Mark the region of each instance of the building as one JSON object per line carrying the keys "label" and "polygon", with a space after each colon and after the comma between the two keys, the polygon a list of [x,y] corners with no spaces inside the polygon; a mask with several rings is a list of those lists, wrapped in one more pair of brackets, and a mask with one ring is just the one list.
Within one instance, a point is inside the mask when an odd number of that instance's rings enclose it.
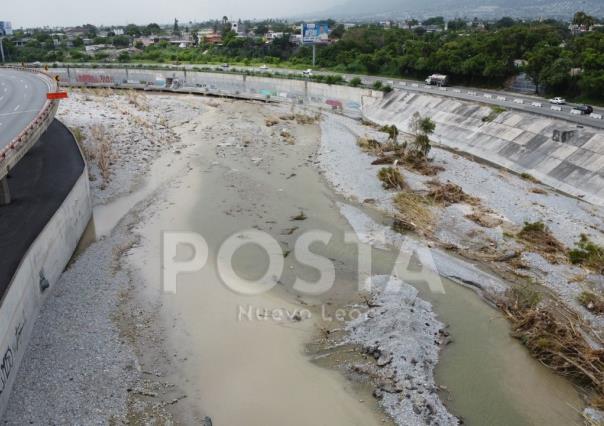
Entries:
{"label": "building", "polygon": [[0,36],[9,36],[13,34],[11,23],[12,22],[6,21],[0,21]]}

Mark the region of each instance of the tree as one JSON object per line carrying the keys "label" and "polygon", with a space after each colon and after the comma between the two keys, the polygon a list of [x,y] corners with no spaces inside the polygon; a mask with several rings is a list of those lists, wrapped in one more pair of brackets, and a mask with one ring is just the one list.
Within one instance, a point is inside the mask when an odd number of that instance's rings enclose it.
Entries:
{"label": "tree", "polygon": [[349,81],[350,86],[355,87],[361,85],[362,81],[359,77],[354,77]]}
{"label": "tree", "polygon": [[141,35],[141,32],[138,26],[134,24],[128,24],[125,28],[124,32],[128,35],[133,37],[137,37]]}
{"label": "tree", "polygon": [[416,111],[412,117],[410,127],[415,134],[415,138],[413,144],[414,149],[419,158],[420,158],[425,160],[431,149],[431,145],[429,135],[434,132],[436,125],[429,117],[423,117]]}
{"label": "tree", "polygon": [[524,68],[525,72],[529,75],[535,85],[538,92],[542,83],[543,83],[546,78],[544,72],[560,55],[560,47],[556,46],[550,46],[546,44],[542,44],[531,51],[528,55],[528,63]]}
{"label": "tree", "polygon": [[445,23],[444,18],[441,16],[437,17],[435,17],[429,18],[423,21],[422,24],[427,26],[430,25],[435,25],[443,27]]}
{"label": "tree", "polygon": [[595,18],[589,15],[582,11],[577,11],[574,16],[572,23],[576,25],[582,26],[586,28],[589,28],[595,24]]}
{"label": "tree", "polygon": [[467,26],[466,20],[460,19],[459,18],[454,20],[448,21],[447,26],[448,30],[452,31],[456,31],[465,29]]}
{"label": "tree", "polygon": [[121,48],[128,47],[130,44],[130,39],[129,37],[125,35],[120,35],[122,36],[116,36],[114,37],[112,42],[115,47]]}
{"label": "tree", "polygon": [[259,23],[254,30],[254,32],[256,35],[263,36],[267,33],[268,33],[269,29],[268,25],[264,23]]}
{"label": "tree", "polygon": [[345,31],[345,29],[344,25],[340,24],[339,24],[330,32],[329,37],[331,39],[340,39],[343,35]]}

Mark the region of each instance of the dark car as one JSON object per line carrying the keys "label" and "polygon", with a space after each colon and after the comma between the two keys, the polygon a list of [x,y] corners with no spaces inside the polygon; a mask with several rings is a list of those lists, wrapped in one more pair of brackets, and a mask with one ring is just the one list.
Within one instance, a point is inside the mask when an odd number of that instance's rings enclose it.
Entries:
{"label": "dark car", "polygon": [[592,107],[588,105],[579,105],[573,108],[573,109],[580,112],[582,116],[583,115],[588,115],[592,113],[593,113],[593,107]]}

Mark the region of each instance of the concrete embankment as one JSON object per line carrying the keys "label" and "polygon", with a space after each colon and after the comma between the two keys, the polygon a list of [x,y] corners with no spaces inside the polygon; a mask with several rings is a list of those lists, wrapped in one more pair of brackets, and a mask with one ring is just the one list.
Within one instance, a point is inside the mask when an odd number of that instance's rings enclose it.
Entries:
{"label": "concrete embankment", "polygon": [[461,101],[445,97],[397,90],[364,109],[365,118],[380,124],[393,124],[405,131],[410,131],[412,117],[416,113],[429,117],[436,123],[435,140],[441,144],[473,155],[518,173],[527,173],[556,189],[598,205],[604,205],[604,133],[596,129],[560,120],[514,111],[500,111],[484,104]]}
{"label": "concrete embankment", "polygon": [[[287,79],[235,74],[179,70],[161,70],[102,68],[57,68],[50,71],[51,75],[58,75],[64,84],[92,87],[101,87],[142,88],[149,90],[167,90],[176,92],[210,94],[243,98],[244,99],[258,97],[262,99],[269,99],[319,105],[331,108],[336,107],[346,111],[360,112],[361,108],[382,98],[382,92],[376,90],[318,83],[306,80]],[[165,83],[170,79],[177,80],[178,84],[174,86]]]}
{"label": "concrete embankment", "polygon": [[73,135],[64,125],[55,120],[39,141],[12,171],[10,181],[14,198],[10,205],[0,207],[0,229],[2,258],[0,262],[0,395],[0,417],[6,408],[11,390],[41,305],[67,264],[91,216],[91,210],[87,169]]}

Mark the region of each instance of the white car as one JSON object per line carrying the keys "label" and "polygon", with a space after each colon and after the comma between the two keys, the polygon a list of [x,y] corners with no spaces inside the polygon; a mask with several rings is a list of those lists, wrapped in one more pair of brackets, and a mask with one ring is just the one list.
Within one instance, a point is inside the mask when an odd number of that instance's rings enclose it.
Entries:
{"label": "white car", "polygon": [[264,71],[268,70],[268,67],[265,65],[263,65],[259,67],[260,70],[264,70]]}
{"label": "white car", "polygon": [[312,69],[308,69],[303,71],[303,75],[310,76],[312,76]]}
{"label": "white car", "polygon": [[562,98],[558,97],[555,97],[549,101],[551,104],[562,105],[566,104],[566,100]]}

